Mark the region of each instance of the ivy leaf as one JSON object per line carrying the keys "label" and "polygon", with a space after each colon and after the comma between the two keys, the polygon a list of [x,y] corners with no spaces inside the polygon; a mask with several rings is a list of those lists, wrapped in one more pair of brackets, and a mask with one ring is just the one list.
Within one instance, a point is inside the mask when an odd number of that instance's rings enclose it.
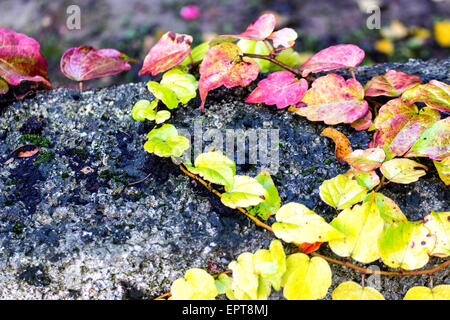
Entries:
{"label": "ivy leaf", "polygon": [[251,40],[256,41],[260,41],[264,40],[271,35],[275,27],[276,23],[276,18],[274,14],[269,13],[260,16],[257,20],[250,24],[247,29],[243,33],[235,35],[223,35],[218,37],[210,42],[210,46],[213,46],[224,41],[234,41],[238,39]]}
{"label": "ivy leaf", "polygon": [[378,246],[381,257],[384,263],[390,267],[395,268],[399,267],[407,270],[411,270],[420,268],[427,264],[429,259],[429,254],[435,246],[436,239],[436,235],[431,235],[429,230],[424,225],[422,221],[414,222],[408,221],[390,225],[385,231],[378,241]]}
{"label": "ivy leaf", "polygon": [[327,262],[323,259],[319,257],[313,257],[311,260],[306,254],[300,253],[296,253],[287,257],[286,262],[286,271],[282,279],[283,293],[285,298],[291,300],[308,300],[321,299],[325,297],[332,282],[332,275],[331,270]]}
{"label": "ivy leaf", "polygon": [[371,192],[364,200],[364,203],[369,203],[372,205],[372,209],[377,208],[381,218],[385,221],[385,227],[395,223],[406,222],[408,221],[406,217],[396,203],[391,199],[387,197],[380,193]]}
{"label": "ivy leaf", "polygon": [[383,163],[380,169],[382,173],[389,181],[403,184],[407,184],[418,181],[418,179],[427,173],[423,170],[419,170],[415,169],[417,166],[426,170],[429,169],[425,166],[412,160],[403,158],[401,159],[393,159]]}
{"label": "ivy leaf", "polygon": [[409,289],[403,299],[404,300],[450,300],[450,285],[439,285],[431,289],[427,287],[421,286],[416,286]]}
{"label": "ivy leaf", "polygon": [[386,159],[389,160],[396,156],[402,156],[408,151],[419,138],[421,134],[435,122],[440,119],[440,115],[438,111],[428,108],[424,108],[419,112],[417,106],[413,104],[409,105],[403,103],[401,99],[397,98],[388,102],[380,108],[379,113],[374,122],[374,126],[378,131],[376,135],[375,142],[376,146],[383,148],[386,154]]}
{"label": "ivy leaf", "polygon": [[277,212],[281,205],[281,200],[277,189],[271,177],[269,172],[266,170],[262,170],[260,174],[254,178],[265,188],[264,201],[253,208],[247,209],[251,214],[260,216],[262,219],[267,220],[269,217]]}
{"label": "ivy leaf", "polygon": [[66,51],[61,58],[60,65],[61,72],[68,78],[78,82],[97,78],[101,77],[114,75],[124,71],[129,71],[131,68],[129,62],[134,61],[125,54],[114,49],[102,49],[98,50],[90,46],[82,46],[80,47],[72,48]]}
{"label": "ivy leaf", "polygon": [[258,274],[253,263],[253,254],[246,252],[238,256],[237,261],[232,261],[229,265],[229,269],[233,270],[233,276],[232,287],[233,293],[227,295],[230,299],[247,300],[260,300],[267,299],[271,291],[271,283],[266,279],[265,279]]}
{"label": "ivy leaf", "polygon": [[9,90],[8,84],[4,80],[0,78],[0,94],[6,94]]}
{"label": "ivy leaf", "polygon": [[40,83],[50,88],[51,86],[47,73],[47,63],[40,53],[40,44],[35,40],[25,35],[6,28],[0,28],[0,79],[0,93],[6,93],[8,90],[4,82],[14,86],[18,85],[23,81],[30,81]]}
{"label": "ivy leaf", "polygon": [[428,157],[434,160],[439,161],[444,159],[450,156],[450,117],[445,118],[445,119],[438,121],[422,133],[420,137],[414,144],[411,148],[409,152],[404,156],[408,157]]}
{"label": "ivy leaf", "polygon": [[204,42],[192,49],[191,54],[192,59],[188,56],[185,57],[183,61],[180,65],[185,66],[187,66],[193,63],[198,63],[202,61],[206,52],[207,52],[210,47],[209,46],[209,42]]}
{"label": "ivy leaf", "polygon": [[384,222],[379,213],[376,207],[372,207],[371,202],[367,202],[360,205],[356,205],[352,208],[348,208],[341,212],[330,224],[336,229],[344,234],[344,238],[330,241],[329,246],[334,253],[340,256],[347,257],[351,257],[355,260],[362,263],[369,263],[379,259],[380,255],[376,244],[383,231]]}
{"label": "ivy leaf", "polygon": [[264,249],[256,251],[253,257],[253,263],[255,267],[255,271],[270,282],[276,291],[280,290],[282,277],[286,269],[286,258],[283,247],[280,241],[276,240],[272,240],[269,250]]}
{"label": "ivy leaf", "polygon": [[223,273],[219,275],[215,281],[215,284],[219,295],[224,294],[232,294],[232,278]]}
{"label": "ivy leaf", "polygon": [[187,166],[188,170],[194,174],[198,174],[209,182],[225,186],[231,189],[234,184],[234,179],[236,172],[236,167],[235,163],[224,155],[219,151],[212,151],[210,152],[201,154],[195,159],[194,163],[195,167]]}
{"label": "ivy leaf", "polygon": [[347,176],[352,179],[354,176],[356,180],[359,185],[365,187],[369,190],[373,189],[375,186],[379,185],[380,181],[379,177],[375,171],[374,170],[370,171],[361,171],[356,169],[352,167],[344,174]]}
{"label": "ivy leaf", "polygon": [[358,170],[363,171],[371,171],[380,167],[385,158],[385,154],[383,149],[377,148],[370,148],[365,150],[356,150],[346,156],[345,156],[344,160],[350,165],[351,165]]}
{"label": "ivy leaf", "polygon": [[151,130],[147,136],[148,140],[144,145],[144,148],[147,152],[152,153],[160,157],[180,157],[185,150],[189,148],[190,143],[188,139],[182,136],[179,136],[176,128],[173,125],[165,124],[160,128]]}
{"label": "ivy leaf", "polygon": [[351,127],[355,129],[356,131],[360,131],[369,129],[371,127],[373,123],[372,118],[372,113],[369,109],[366,114],[361,118],[351,123]]}
{"label": "ivy leaf", "polygon": [[171,295],[174,300],[214,300],[218,293],[215,283],[214,278],[205,271],[201,269],[194,268],[186,271],[184,278],[180,278],[173,282],[171,289]]}
{"label": "ivy leaf", "polygon": [[295,44],[295,40],[297,39],[298,35],[296,31],[290,28],[284,28],[274,32],[269,36],[267,38],[272,40],[273,42],[273,46],[276,48],[281,47],[284,49],[290,48],[294,46]]}
{"label": "ivy leaf", "polygon": [[242,56],[242,51],[238,46],[232,43],[225,42],[209,49],[206,53],[200,68],[200,75],[199,88],[201,100],[202,100],[201,109],[202,111],[204,106],[206,97],[208,92],[223,85],[228,88],[238,86],[246,86],[256,79],[259,73],[259,68],[257,63],[250,58]]}
{"label": "ivy leaf", "polygon": [[156,124],[160,124],[164,122],[170,118],[171,117],[171,113],[169,111],[165,110],[160,110],[162,111],[158,111],[155,115],[155,120]]}
{"label": "ivy leaf", "polygon": [[159,83],[154,81],[151,81],[147,83],[147,87],[150,92],[157,98],[155,99],[161,100],[169,109],[173,109],[178,107],[178,102],[177,97],[174,91],[173,91],[169,88]]}
{"label": "ivy leaf", "polygon": [[448,157],[441,161],[437,161],[433,160],[433,162],[436,168],[439,175],[439,176],[446,186],[448,186],[450,183],[450,157]]}
{"label": "ivy leaf", "polygon": [[159,100],[155,99],[150,102],[149,100],[141,100],[137,102],[134,106],[132,110],[132,116],[134,120],[138,121],[142,121],[149,120],[151,121],[155,120],[156,113],[155,108],[157,107]]}
{"label": "ivy leaf", "polygon": [[357,46],[352,44],[340,44],[342,45],[331,46],[318,52],[310,58],[299,68],[304,78],[310,73],[315,73],[323,71],[328,71],[343,68],[353,68],[359,65],[363,60],[365,55],[364,51]]}
{"label": "ivy leaf", "polygon": [[402,100],[407,103],[410,104],[417,102],[423,102],[429,107],[441,111],[446,112],[450,112],[450,86],[442,82],[435,80],[431,80],[429,83],[422,85],[417,86],[411,89],[404,92],[402,96]]}
{"label": "ivy leaf", "polygon": [[[236,44],[244,53],[264,55],[269,55],[270,52],[264,41],[260,41],[244,40],[239,40]],[[259,68],[262,73],[268,72],[272,70],[273,65],[270,61],[263,59],[259,59],[255,58],[254,61],[258,64]]]}
{"label": "ivy leaf", "polygon": [[448,257],[450,254],[450,212],[437,212],[431,211],[431,214],[430,214],[424,218],[424,225],[430,230],[432,234],[437,235],[436,244],[431,253],[431,255],[443,258],[444,257]]}
{"label": "ivy leaf", "polygon": [[298,80],[295,75],[288,71],[279,71],[271,74],[265,79],[260,81],[257,88],[248,96],[245,102],[250,103],[264,103],[268,105],[276,105],[279,110],[290,105],[294,105],[302,99],[308,88],[308,82],[304,79]]}
{"label": "ivy leaf", "polygon": [[375,289],[367,286],[363,287],[357,283],[352,281],[348,281],[340,284],[332,293],[332,300],[386,300],[381,293]]}
{"label": "ivy leaf", "polygon": [[225,187],[227,192],[222,194],[221,198],[221,202],[226,206],[235,209],[238,207],[244,208],[257,205],[265,200],[261,197],[263,197],[266,191],[262,185],[255,179],[247,176],[239,175],[234,175],[234,183],[232,188]]}
{"label": "ivy leaf", "polygon": [[308,106],[298,108],[291,110],[298,114],[306,117],[311,121],[323,121],[327,124],[351,123],[365,116],[368,110],[368,103],[364,100],[364,90],[361,84],[357,81],[353,79],[345,80],[343,77],[336,74],[329,74],[316,79],[313,83],[310,89],[307,91],[302,100]]}
{"label": "ivy leaf", "polygon": [[276,218],[277,222],[272,225],[273,230],[276,237],[280,238],[286,242],[298,244],[305,243],[324,242],[343,237],[341,233],[327,223],[323,218],[312,211],[302,204],[291,202],[281,207],[276,214]]}
{"label": "ivy leaf", "polygon": [[341,210],[349,207],[363,200],[368,190],[364,187],[359,185],[357,181],[352,179],[345,175],[341,174],[331,179],[324,181],[319,188],[319,194],[322,200],[328,204],[336,209]]}
{"label": "ivy leaf", "polygon": [[365,96],[383,96],[396,97],[400,96],[403,92],[409,89],[414,87],[419,84],[422,83],[422,79],[416,76],[407,74],[402,72],[398,72],[393,70],[389,70],[385,75],[373,77],[365,86]]}
{"label": "ivy leaf", "polygon": [[160,73],[168,70],[181,63],[184,59],[191,51],[190,46],[193,40],[192,36],[188,35],[171,32],[166,32],[150,50],[145,58],[142,69],[139,71],[139,75],[146,75],[151,73],[154,76]]}
{"label": "ivy leaf", "polygon": [[329,127],[327,128],[326,128],[321,132],[320,136],[325,136],[330,138],[334,141],[335,145],[335,156],[338,161],[342,164],[346,164],[345,157],[353,151],[351,145],[350,141],[348,139],[345,135],[333,128]]}
{"label": "ivy leaf", "polygon": [[186,104],[192,99],[196,97],[196,92],[198,85],[198,83],[193,75],[187,73],[180,68],[177,67],[165,72],[159,84],[171,89],[175,94],[178,99],[182,104]]}

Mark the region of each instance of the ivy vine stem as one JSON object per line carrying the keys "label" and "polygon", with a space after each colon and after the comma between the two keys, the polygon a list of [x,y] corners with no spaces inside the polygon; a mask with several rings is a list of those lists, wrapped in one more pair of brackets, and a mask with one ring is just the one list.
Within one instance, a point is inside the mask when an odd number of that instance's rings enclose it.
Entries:
{"label": "ivy vine stem", "polygon": [[279,66],[301,78],[303,77],[301,73],[298,69],[293,68],[275,59],[275,57],[270,55],[262,55],[258,54],[244,53],[243,55],[246,57],[268,60],[274,64]]}

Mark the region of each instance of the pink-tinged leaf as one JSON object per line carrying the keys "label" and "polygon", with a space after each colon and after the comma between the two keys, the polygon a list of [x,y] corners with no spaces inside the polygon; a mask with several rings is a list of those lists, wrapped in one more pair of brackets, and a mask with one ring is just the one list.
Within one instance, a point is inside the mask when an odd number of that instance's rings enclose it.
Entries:
{"label": "pink-tinged leaf", "polygon": [[200,10],[198,6],[194,5],[190,5],[183,7],[180,12],[180,16],[184,19],[189,20],[194,20],[198,18],[200,14]]}
{"label": "pink-tinged leaf", "polygon": [[320,136],[325,136],[330,138],[334,141],[335,145],[335,156],[339,163],[344,164],[346,163],[345,158],[345,157],[353,151],[351,145],[350,141],[348,139],[345,135],[333,128],[329,127],[327,128],[326,128],[321,132]]}
{"label": "pink-tinged leaf", "polygon": [[292,110],[302,116],[306,116],[311,121],[323,121],[327,124],[351,123],[365,116],[368,110],[368,103],[364,100],[364,90],[362,85],[357,81],[353,79],[349,79],[346,81],[343,77],[336,74],[329,74],[315,80],[312,85],[301,101],[308,105],[294,110]]}
{"label": "pink-tinged leaf", "polygon": [[422,79],[416,76],[410,75],[402,72],[398,72],[393,70],[389,70],[385,75],[373,77],[365,86],[365,96],[383,96],[398,97],[405,91],[418,85],[422,83]]}
{"label": "pink-tinged leaf", "polygon": [[385,153],[383,149],[377,148],[371,148],[364,150],[356,150],[349,154],[344,158],[347,163],[352,166],[358,170],[363,171],[371,171],[380,167],[385,158]]}
{"label": "pink-tinged leaf", "polygon": [[341,68],[353,68],[359,65],[363,60],[365,55],[364,51],[357,46],[352,44],[343,44],[329,47],[320,51],[307,60],[300,68],[302,72],[303,77],[305,77],[310,73],[314,73],[333,70]]}
{"label": "pink-tinged leaf", "polygon": [[[33,39],[23,34],[15,32],[9,29],[4,28],[0,28],[0,77],[9,84],[15,86],[19,84],[23,81],[29,81],[43,84],[44,86],[51,87],[51,86],[47,73],[47,63],[40,53],[40,45]],[[4,86],[2,84],[3,90],[1,91],[5,91]]]}
{"label": "pink-tinged leaf", "polygon": [[284,28],[275,32],[274,32],[269,36],[267,38],[272,40],[274,48],[282,47],[284,49],[290,48],[294,46],[295,44],[295,40],[297,39],[298,35],[296,31],[290,28]]}
{"label": "pink-tinged leaf", "polygon": [[6,94],[9,90],[9,88],[7,82],[6,82],[0,78],[0,94]]}
{"label": "pink-tinged leaf", "polygon": [[356,131],[360,131],[369,129],[372,125],[373,124],[372,117],[372,112],[369,110],[368,110],[365,116],[351,123],[351,127],[353,127]]}
{"label": "pink-tinged leaf", "polygon": [[213,46],[222,42],[227,41],[234,41],[238,39],[250,40],[255,41],[260,41],[264,40],[269,37],[272,33],[275,27],[276,23],[276,19],[275,15],[269,13],[261,16],[248,27],[244,33],[233,35],[223,35],[216,38],[211,41],[209,45]]}
{"label": "pink-tinged leaf", "polygon": [[436,122],[430,127],[422,133],[420,137],[411,148],[409,152],[405,155],[408,157],[428,157],[433,160],[440,161],[450,156],[450,117]]}
{"label": "pink-tinged leaf", "polygon": [[426,107],[419,111],[415,104],[409,105],[405,104],[399,97],[390,101],[380,108],[379,113],[374,122],[374,126],[378,131],[375,136],[375,146],[380,147],[385,151],[387,160],[391,159],[396,156],[402,156],[410,149],[424,131],[434,123],[440,119],[440,115],[438,111]]}
{"label": "pink-tinged leaf", "polygon": [[68,78],[78,82],[106,76],[114,75],[123,71],[127,71],[131,69],[129,63],[131,59],[124,54],[114,49],[104,49],[98,50],[90,46],[80,46],[82,47],[72,48],[66,51],[61,58],[60,67],[62,73]]}
{"label": "pink-tinged leaf", "polygon": [[180,34],[172,32],[166,32],[160,39],[151,49],[145,58],[142,69],[139,71],[139,75],[146,75],[151,73],[153,76],[168,70],[181,63],[190,52],[191,51],[190,47],[193,40],[192,36],[184,34]]}
{"label": "pink-tinged leaf", "polygon": [[248,103],[264,103],[268,105],[275,105],[280,109],[284,108],[290,105],[294,105],[302,99],[308,88],[308,82],[304,79],[298,80],[295,75],[287,71],[279,71],[271,74],[265,79],[260,81],[257,88],[253,91],[245,101]]}
{"label": "pink-tinged leaf", "polygon": [[413,88],[404,92],[402,96],[403,101],[410,104],[420,101],[425,103],[428,107],[439,110],[445,112],[450,112],[450,86],[442,82],[435,80],[431,80],[430,82],[424,85],[420,85]]}
{"label": "pink-tinged leaf", "polygon": [[242,56],[243,54],[240,48],[236,45],[229,42],[225,42],[211,48],[207,51],[205,55],[199,71],[201,76],[198,84],[200,95],[202,102],[200,110],[202,111],[205,103],[206,97],[208,92],[223,85],[228,88],[238,86],[246,86],[256,79],[259,73],[259,66],[253,59]]}

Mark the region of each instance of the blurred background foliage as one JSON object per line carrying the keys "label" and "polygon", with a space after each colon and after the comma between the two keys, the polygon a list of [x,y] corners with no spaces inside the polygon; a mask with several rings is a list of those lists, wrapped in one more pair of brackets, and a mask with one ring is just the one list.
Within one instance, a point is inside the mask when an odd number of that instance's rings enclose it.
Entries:
{"label": "blurred background foliage", "polygon": [[[311,54],[331,45],[342,43],[355,43],[367,52],[364,64],[392,61],[404,61],[410,58],[428,59],[433,58],[441,59],[449,57],[450,47],[450,0],[260,0],[111,0],[0,0],[0,26],[24,33],[35,38],[41,45],[41,51],[49,65],[49,75],[54,86],[68,86],[73,85],[59,72],[59,60],[63,53],[72,46],[91,45],[97,48],[114,48],[142,61],[149,50],[162,34],[168,30],[194,35],[194,46],[219,34],[240,33],[261,14],[268,11],[275,13],[279,19],[277,28],[292,27],[299,35],[295,49],[299,54],[301,60],[306,60]],[[104,86],[148,79],[137,75],[141,65],[134,65],[132,71],[115,76],[88,82],[90,86]],[[66,24],[68,7],[75,4],[81,8],[81,30],[68,30]],[[366,9],[374,5],[380,7],[381,29],[369,29],[365,23],[372,13]],[[185,6],[195,6],[197,10],[186,14]]]}

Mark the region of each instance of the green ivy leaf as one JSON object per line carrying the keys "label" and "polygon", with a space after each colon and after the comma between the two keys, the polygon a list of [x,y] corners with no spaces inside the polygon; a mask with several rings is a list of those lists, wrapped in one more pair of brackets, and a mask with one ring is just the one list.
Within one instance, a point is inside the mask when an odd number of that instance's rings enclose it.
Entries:
{"label": "green ivy leaf", "polygon": [[361,171],[356,169],[352,167],[344,174],[351,178],[355,177],[356,180],[359,185],[365,187],[369,190],[373,189],[375,186],[379,185],[380,181],[379,177],[375,171],[374,170],[370,171]]}
{"label": "green ivy leaf", "polygon": [[385,222],[385,226],[387,227],[392,224],[397,223],[404,222],[408,222],[407,217],[403,213],[396,203],[391,199],[387,197],[380,193],[371,192],[364,200],[364,203],[369,202],[378,209],[380,216]]}
{"label": "green ivy leaf", "polygon": [[363,200],[368,190],[364,187],[359,185],[357,181],[352,179],[345,175],[341,174],[331,179],[324,181],[323,183],[319,188],[319,194],[322,200],[331,206],[339,210],[347,208]]}
{"label": "green ivy leaf", "polygon": [[180,278],[173,282],[171,288],[171,292],[173,300],[214,300],[218,293],[215,283],[214,278],[205,271],[201,269],[194,268],[186,271],[184,278]]}
{"label": "green ivy leaf", "polygon": [[[191,52],[191,56],[193,60],[194,63],[198,63],[203,60],[204,56],[206,52],[209,48],[209,42],[204,42],[194,48]],[[188,55],[183,61],[180,65],[186,66],[190,65],[192,63],[191,59]]]}
{"label": "green ivy leaf", "polygon": [[147,87],[150,92],[158,99],[162,101],[169,109],[174,109],[178,107],[178,102],[177,97],[174,91],[173,91],[169,88],[160,84],[160,83],[153,81],[151,81],[147,83]]}
{"label": "green ivy leaf", "polygon": [[156,113],[155,108],[157,107],[159,100],[155,99],[150,102],[149,100],[141,100],[137,102],[134,106],[132,110],[132,116],[134,120],[139,121],[143,121],[148,120],[152,121],[155,120]]}
{"label": "green ivy leaf", "polygon": [[236,173],[236,167],[235,163],[224,155],[223,155],[221,151],[212,151],[205,153],[201,154],[195,159],[194,163],[195,167],[187,165],[186,166],[190,172],[194,173],[199,175],[208,181],[212,183],[222,185],[227,187],[231,189],[234,184],[234,177]]}
{"label": "green ivy leaf", "polygon": [[255,267],[256,272],[260,274],[264,278],[270,281],[273,287],[276,291],[280,290],[282,277],[286,269],[286,258],[283,247],[280,241],[276,240],[272,240],[269,250],[263,249],[256,251],[253,257],[253,263]]}
{"label": "green ivy leaf", "polygon": [[162,111],[158,111],[155,115],[155,122],[158,124],[162,123],[169,119],[171,117],[171,113],[169,111],[165,110],[160,110]]}
{"label": "green ivy leaf", "polygon": [[237,175],[234,178],[234,186],[230,189],[225,187],[227,192],[222,194],[221,200],[224,205],[234,209],[238,207],[245,208],[251,206],[257,205],[265,200],[263,200],[262,197],[265,193],[265,189],[263,187],[256,179],[247,176]]}
{"label": "green ivy leaf", "polygon": [[331,270],[327,262],[323,259],[319,257],[314,257],[311,259],[306,255],[302,253],[296,253],[287,257],[286,264],[286,271],[282,279],[283,293],[285,298],[291,300],[310,300],[321,299],[325,297],[332,282],[332,275]]}
{"label": "green ivy leaf", "polygon": [[157,156],[164,157],[180,157],[185,150],[189,148],[190,143],[188,139],[182,136],[179,136],[176,128],[173,125],[165,124],[160,128],[151,130],[147,136],[148,140],[144,145],[144,148],[147,152],[156,154]]}
{"label": "green ivy leaf", "polygon": [[254,178],[264,187],[266,191],[264,195],[264,201],[256,206],[247,210],[252,214],[256,216],[257,215],[263,219],[266,220],[272,215],[277,212],[281,205],[281,200],[277,189],[271,177],[269,172],[266,170],[262,170],[260,174]]}
{"label": "green ivy leaf", "polygon": [[177,67],[170,70],[163,75],[160,85],[168,88],[172,90],[175,94],[178,99],[182,104],[186,104],[192,99],[196,97],[197,93],[198,83],[194,76],[186,72],[181,67]]}
{"label": "green ivy leaf", "polygon": [[232,278],[223,273],[219,275],[215,281],[215,284],[219,295],[222,294],[232,293]]}
{"label": "green ivy leaf", "polygon": [[324,242],[344,237],[341,233],[331,226],[321,217],[302,204],[291,202],[281,207],[276,214],[276,218],[277,222],[272,225],[273,230],[275,235],[285,241],[285,242],[298,244],[307,243]]}

